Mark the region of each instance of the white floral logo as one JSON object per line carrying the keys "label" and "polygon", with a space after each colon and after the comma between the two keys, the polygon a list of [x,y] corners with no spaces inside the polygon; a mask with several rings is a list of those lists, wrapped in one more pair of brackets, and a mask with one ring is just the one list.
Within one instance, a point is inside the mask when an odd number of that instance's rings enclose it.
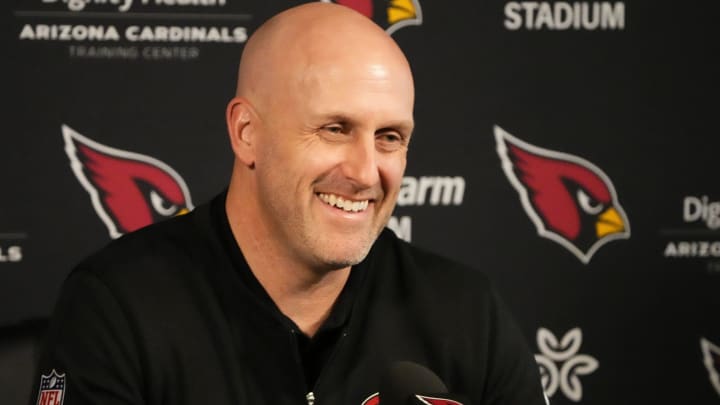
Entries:
{"label": "white floral logo", "polygon": [[535,359],[539,366],[542,384],[547,396],[552,397],[558,389],[569,399],[576,402],[581,401],[583,392],[579,376],[590,374],[598,368],[599,363],[594,357],[584,354],[578,354],[582,341],[582,332],[580,328],[573,328],[565,334],[559,342],[556,337],[549,329],[539,328],[537,334],[537,343],[540,353],[535,355]]}

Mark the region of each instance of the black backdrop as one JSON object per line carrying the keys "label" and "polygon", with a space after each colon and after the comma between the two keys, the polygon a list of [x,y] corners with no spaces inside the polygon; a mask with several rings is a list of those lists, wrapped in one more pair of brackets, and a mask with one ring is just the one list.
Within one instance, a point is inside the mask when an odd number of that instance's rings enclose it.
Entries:
{"label": "black backdrop", "polygon": [[[409,154],[404,204],[397,208],[394,224],[398,232],[417,244],[455,258],[487,273],[497,284],[518,319],[542,367],[545,385],[553,403],[622,404],[720,403],[720,384],[717,374],[720,340],[720,192],[717,159],[720,143],[716,133],[718,65],[713,12],[703,2],[543,2],[407,0],[374,2],[374,20],[390,29],[412,64],[417,87],[416,130]],[[68,153],[62,125],[104,147],[99,150],[133,160],[165,162],[184,181],[195,205],[207,200],[226,185],[232,161],[224,129],[224,107],[233,94],[236,69],[245,36],[270,15],[299,2],[231,0],[205,1],[135,0],[122,12],[123,1],[26,0],[6,2],[2,20],[5,75],[4,129],[0,163],[0,324],[49,315],[61,282],[76,262],[111,239],[108,226],[94,206],[87,186],[71,167],[74,157],[83,162],[83,155]],[[578,163],[608,181],[626,226],[623,237],[601,244],[585,264],[571,249],[572,243],[539,236],[531,211],[524,208],[519,187],[503,169],[494,128],[498,127],[530,145],[542,156]],[[392,26],[387,8],[415,8],[405,21]],[[190,29],[168,29],[167,39],[159,27],[202,27],[193,39]],[[433,201],[431,192],[447,193],[451,201]],[[88,37],[91,30],[104,32],[99,39]],[[143,26],[151,32],[138,41]],[[428,186],[413,191],[411,182]]]}

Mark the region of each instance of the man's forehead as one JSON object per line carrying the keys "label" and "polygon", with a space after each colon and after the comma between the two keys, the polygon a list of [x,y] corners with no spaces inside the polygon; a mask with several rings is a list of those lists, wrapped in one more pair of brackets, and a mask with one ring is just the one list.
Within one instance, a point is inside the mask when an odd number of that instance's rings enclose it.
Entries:
{"label": "man's forehead", "polygon": [[343,116],[349,119],[357,115],[364,115],[371,114],[377,117],[390,117],[398,121],[412,121],[414,98],[412,85],[401,81],[388,78],[346,77],[336,76],[331,79],[327,77],[318,76],[313,79],[307,80],[290,91],[292,92],[287,96],[309,113],[319,116]]}
{"label": "man's forehead", "polygon": [[399,90],[414,92],[412,75],[409,66],[403,56],[385,50],[357,49],[353,52],[344,49],[338,51],[310,52],[295,59],[295,63],[288,63],[285,67],[289,80],[294,80],[297,84],[310,87],[327,88],[341,87],[345,84],[353,85],[357,83],[362,85],[383,87],[392,86]]}
{"label": "man's forehead", "polygon": [[341,88],[345,85],[351,86],[356,85],[375,86],[381,89],[391,86],[399,88],[410,86],[413,80],[400,69],[387,63],[375,62],[364,60],[353,60],[348,58],[334,62],[315,61],[309,64],[289,67],[288,80],[292,81],[295,85],[305,87],[309,89],[330,90]]}
{"label": "man's forehead", "polygon": [[343,118],[334,122],[342,121],[359,123],[361,121],[369,119],[376,121],[388,122],[388,126],[412,127],[414,95],[412,80],[406,73],[396,67],[381,63],[362,62],[354,64],[336,64],[324,67],[314,66],[306,70],[295,92],[296,102],[300,103],[307,111],[320,119],[331,118]]}

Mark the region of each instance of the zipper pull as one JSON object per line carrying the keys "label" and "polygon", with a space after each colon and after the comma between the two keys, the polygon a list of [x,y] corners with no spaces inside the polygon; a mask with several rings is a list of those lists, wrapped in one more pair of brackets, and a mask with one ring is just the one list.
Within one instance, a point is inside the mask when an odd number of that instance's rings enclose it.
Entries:
{"label": "zipper pull", "polygon": [[309,392],[306,394],[306,398],[308,405],[314,405],[315,399],[314,393],[313,392]]}

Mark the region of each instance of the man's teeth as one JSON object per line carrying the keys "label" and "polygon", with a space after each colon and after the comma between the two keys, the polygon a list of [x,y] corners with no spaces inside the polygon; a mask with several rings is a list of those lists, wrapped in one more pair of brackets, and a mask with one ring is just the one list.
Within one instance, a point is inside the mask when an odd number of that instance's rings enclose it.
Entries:
{"label": "man's teeth", "polygon": [[358,212],[366,210],[369,204],[369,200],[355,201],[347,200],[333,194],[329,194],[319,193],[318,195],[320,199],[329,205],[336,207],[348,212]]}

